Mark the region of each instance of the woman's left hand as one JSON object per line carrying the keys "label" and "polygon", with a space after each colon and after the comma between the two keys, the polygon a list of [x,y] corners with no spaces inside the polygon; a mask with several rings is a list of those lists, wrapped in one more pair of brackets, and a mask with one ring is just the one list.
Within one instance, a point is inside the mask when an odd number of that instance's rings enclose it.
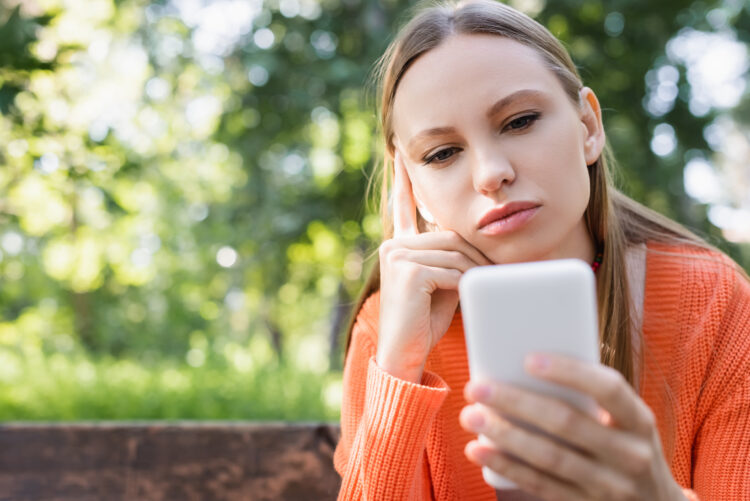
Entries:
{"label": "woman's left hand", "polygon": [[[465,454],[473,463],[490,468],[518,485],[520,489],[548,500],[636,500],[669,501],[686,499],[672,476],[663,454],[653,413],[617,370],[601,365],[585,363],[571,358],[548,354],[537,354],[526,359],[526,370],[534,376],[590,395],[603,410],[600,419],[593,418],[560,400],[506,384],[469,382],[464,390],[467,401],[476,403],[463,408],[460,418],[462,426],[469,431],[487,436],[493,445],[473,440],[466,445]],[[528,423],[562,439],[577,449],[567,447],[549,438],[512,424],[502,415]]]}

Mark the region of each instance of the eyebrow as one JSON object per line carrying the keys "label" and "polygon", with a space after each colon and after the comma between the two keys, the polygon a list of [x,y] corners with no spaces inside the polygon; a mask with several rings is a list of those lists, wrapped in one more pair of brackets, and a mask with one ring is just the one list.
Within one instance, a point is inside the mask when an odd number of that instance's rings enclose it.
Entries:
{"label": "eyebrow", "polygon": [[[529,89],[522,89],[502,98],[493,104],[486,113],[486,117],[490,118],[497,114],[512,103],[517,100],[529,98],[540,98],[545,96],[545,93],[539,90]],[[415,143],[427,137],[439,136],[454,133],[455,127],[437,127],[422,131],[412,138],[407,145],[407,149],[411,149]]]}
{"label": "eyebrow", "polygon": [[414,137],[407,145],[407,149],[411,149],[417,142],[427,137],[438,136],[454,133],[456,129],[453,127],[438,127],[436,128],[432,128],[421,132]]}
{"label": "eyebrow", "polygon": [[486,114],[486,118],[490,118],[496,114],[516,100],[528,98],[540,98],[545,96],[545,93],[541,91],[532,89],[522,89],[511,94],[499,100],[490,108]]}

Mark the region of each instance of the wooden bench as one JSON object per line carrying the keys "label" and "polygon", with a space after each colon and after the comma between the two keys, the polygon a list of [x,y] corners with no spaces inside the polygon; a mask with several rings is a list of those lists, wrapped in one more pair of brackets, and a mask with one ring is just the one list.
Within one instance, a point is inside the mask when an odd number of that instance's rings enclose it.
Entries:
{"label": "wooden bench", "polygon": [[335,500],[341,480],[332,465],[333,451],[339,436],[338,426],[329,424],[202,422],[151,422],[143,423],[67,423],[61,424],[7,423],[0,426],[0,501],[134,501]]}

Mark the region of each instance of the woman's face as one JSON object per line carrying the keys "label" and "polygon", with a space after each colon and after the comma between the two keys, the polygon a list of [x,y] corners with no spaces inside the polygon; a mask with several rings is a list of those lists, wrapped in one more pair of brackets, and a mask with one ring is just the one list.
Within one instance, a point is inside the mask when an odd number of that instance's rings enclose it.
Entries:
{"label": "woman's face", "polygon": [[[456,231],[495,263],[503,263],[572,257],[592,261],[595,252],[583,216],[590,197],[587,166],[598,158],[605,143],[597,100],[589,89],[582,90],[583,105],[574,104],[564,91],[560,82],[535,50],[512,40],[494,35],[454,35],[417,59],[404,74],[395,95],[393,106],[394,145],[403,157],[417,198],[432,215],[440,229]],[[496,221],[485,226],[481,219]]]}

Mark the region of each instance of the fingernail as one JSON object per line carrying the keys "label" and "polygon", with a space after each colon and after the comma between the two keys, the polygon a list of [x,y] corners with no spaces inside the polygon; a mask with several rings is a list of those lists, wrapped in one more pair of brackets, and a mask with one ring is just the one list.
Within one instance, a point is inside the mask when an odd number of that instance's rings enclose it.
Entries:
{"label": "fingernail", "polygon": [[484,428],[485,422],[484,416],[476,409],[472,409],[468,411],[468,415],[467,421],[472,430],[479,432]]}
{"label": "fingernail", "polygon": [[468,393],[471,399],[478,401],[485,401],[489,399],[491,391],[488,385],[481,383],[474,383],[470,382],[469,384]]}
{"label": "fingernail", "polygon": [[469,458],[481,463],[485,462],[489,457],[489,452],[486,448],[482,447],[478,441],[475,440],[468,442],[465,448],[465,453]]}
{"label": "fingernail", "polygon": [[526,357],[525,362],[526,367],[528,371],[539,373],[544,373],[548,369],[550,365],[550,361],[548,357],[544,355],[537,354],[533,354]]}

